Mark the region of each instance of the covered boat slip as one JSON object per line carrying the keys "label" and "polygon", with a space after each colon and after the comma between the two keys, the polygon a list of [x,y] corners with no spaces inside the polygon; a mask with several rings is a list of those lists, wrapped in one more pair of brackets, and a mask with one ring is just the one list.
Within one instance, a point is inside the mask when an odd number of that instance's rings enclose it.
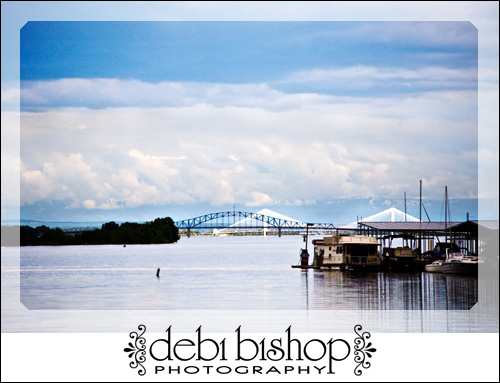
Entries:
{"label": "covered boat slip", "polygon": [[[487,266],[482,269],[498,270],[498,252],[490,249],[495,247],[495,238],[498,239],[498,221],[486,221],[468,220],[463,222],[358,222],[358,232],[370,236],[374,236],[383,245],[382,260],[382,269],[416,271],[429,269],[432,273],[439,270],[432,270],[431,263],[438,260],[446,261],[446,252],[450,251],[463,253],[468,257],[475,257],[476,261]],[[407,257],[397,255],[397,250],[405,250],[409,253]],[[457,265],[453,265],[453,272],[460,272],[465,273],[465,269],[460,271]],[[399,245],[393,245],[396,238]],[[474,273],[477,275],[477,265]],[[385,247],[388,241],[389,246]]]}
{"label": "covered boat slip", "polygon": [[[382,243],[389,238],[400,238],[407,243],[408,246],[416,250],[418,254],[423,254],[434,250],[434,245],[441,242],[446,243],[455,243],[458,247],[466,249],[471,253],[478,255],[480,243],[478,239],[478,224],[482,221],[467,221],[465,222],[361,222],[358,223],[358,229],[360,234],[376,237]],[[498,229],[498,220],[497,222],[497,231]]]}
{"label": "covered boat slip", "polygon": [[[498,240],[498,221],[467,221],[462,222],[358,222],[358,228],[338,229],[335,235],[313,240],[314,250],[314,260],[311,267],[316,268],[363,270],[400,271],[424,271],[428,265],[438,260],[445,261],[446,257],[446,251],[462,252],[478,259],[481,264],[489,263],[488,269],[498,270],[498,244]],[[478,237],[478,228],[482,235]],[[488,235],[484,235],[485,229]]]}

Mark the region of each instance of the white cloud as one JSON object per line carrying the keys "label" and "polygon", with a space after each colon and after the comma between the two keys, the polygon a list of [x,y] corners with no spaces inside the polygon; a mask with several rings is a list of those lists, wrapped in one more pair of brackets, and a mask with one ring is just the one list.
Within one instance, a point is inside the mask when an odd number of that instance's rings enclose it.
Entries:
{"label": "white cloud", "polygon": [[246,203],[245,205],[250,207],[257,206],[270,206],[276,203],[268,194],[256,191],[252,192],[251,193],[252,200]]}
{"label": "white cloud", "polygon": [[[307,204],[318,200],[356,195],[397,196],[421,178],[437,179],[444,184],[460,179],[460,193],[470,197],[477,188],[476,112],[477,96],[475,91],[438,91],[386,97],[345,97],[314,94],[286,94],[263,84],[236,85],[218,84],[168,83],[150,84],[137,81],[70,79],[32,84],[25,88],[28,96],[42,95],[48,103],[74,104],[76,100],[85,99],[84,104],[104,106],[108,108],[64,107],[22,113],[22,203],[28,204],[41,199],[70,200],[71,206],[92,209],[107,209],[148,205],[207,203],[214,205],[241,203],[250,206],[263,206],[276,203]],[[429,78],[441,81],[447,77],[457,81],[473,75],[469,72],[432,68],[416,71],[354,67],[338,71],[312,71],[294,75],[299,81],[317,81],[335,77],[345,79],[360,77],[384,80],[395,77],[411,80]]]}
{"label": "white cloud", "polygon": [[[105,79],[64,79],[23,83],[21,94],[25,110],[36,108],[81,107],[100,109],[112,107],[189,107],[199,104],[213,105],[219,107],[255,107],[271,110],[293,110],[317,104],[330,104],[336,100],[330,94],[348,94],[351,90],[370,89],[377,86],[378,98],[383,94],[384,90],[410,92],[414,92],[419,89],[475,89],[477,82],[477,69],[456,69],[441,67],[428,67],[413,69],[362,66],[358,65],[344,68],[320,68],[285,74],[283,78],[270,84],[236,84],[181,82],[167,82],[151,83],[135,80]],[[283,92],[280,88],[294,86],[298,84],[303,88],[298,92]]]}
{"label": "white cloud", "polygon": [[21,92],[23,104],[28,107],[82,107],[95,108],[118,107],[151,107],[170,106],[174,107],[189,106],[202,103],[217,105],[234,105],[239,106],[261,104],[263,100],[272,101],[283,97],[282,93],[272,89],[266,84],[244,84],[240,85],[184,82],[186,83],[171,82],[149,83],[136,80],[106,79],[62,79],[50,81],[24,82]]}
{"label": "white cloud", "polygon": [[91,210],[91,209],[95,209],[97,205],[95,201],[90,199],[83,201],[82,205],[83,205],[84,208]]}
{"label": "white cloud", "polygon": [[[443,172],[449,180],[456,168],[469,175],[475,169],[467,158],[461,158],[465,150],[455,151],[454,147],[473,147],[473,122],[461,121],[450,126],[449,118],[436,118],[429,125],[429,115],[443,113],[458,102],[468,102],[457,97],[443,98],[439,108],[433,108],[440,96],[428,95],[429,99],[377,100],[373,103],[355,104],[357,100],[347,99],[341,104],[332,104],[329,112],[326,105],[303,110],[275,112],[256,108],[219,108],[206,105],[178,108],[122,108],[103,110],[75,109],[23,114],[23,161],[26,167],[25,177],[43,176],[38,187],[45,190],[23,195],[23,203],[32,203],[34,198],[74,199],[76,206],[96,208],[208,202],[214,205],[241,203],[263,206],[278,201],[304,201],[363,194],[381,195],[402,193],[402,186],[414,183],[411,179]],[[51,120],[57,125],[64,117],[88,127],[84,130],[52,129]],[[23,190],[31,187],[25,178]],[[387,116],[381,116],[384,102]],[[397,117],[399,113],[406,114],[406,118]]]}
{"label": "white cloud", "polygon": [[128,151],[129,156],[130,156],[145,164],[146,166],[155,168],[163,165],[164,161],[177,161],[184,160],[187,158],[184,156],[175,157],[167,156],[156,156],[146,155],[142,153],[138,149],[133,148]]}
{"label": "white cloud", "polygon": [[11,86],[1,90],[1,96],[2,112],[4,111],[4,107],[11,106],[9,107],[15,106],[19,107],[20,97],[19,83],[14,85],[11,85]]}
{"label": "white cloud", "polygon": [[24,205],[29,205],[41,201],[54,199],[54,193],[55,187],[49,178],[42,171],[36,170],[27,170],[21,163],[21,174],[20,178],[21,184],[21,203]]}
{"label": "white cloud", "polygon": [[1,117],[1,198],[2,210],[4,206],[19,206],[20,198],[20,191],[19,187],[20,175],[20,165],[21,167],[19,148],[20,148],[19,133],[20,118],[18,112],[10,112],[2,110]]}
{"label": "white cloud", "polygon": [[352,84],[353,80],[359,81],[362,80],[373,82],[379,80],[417,80],[429,83],[433,82],[439,84],[445,81],[451,81],[457,86],[463,85],[463,81],[475,81],[477,78],[477,70],[473,69],[456,69],[440,67],[427,67],[413,70],[402,68],[395,68],[373,67],[359,65],[353,67],[325,69],[315,69],[293,73],[285,78],[284,82],[320,82],[335,80],[347,80]]}

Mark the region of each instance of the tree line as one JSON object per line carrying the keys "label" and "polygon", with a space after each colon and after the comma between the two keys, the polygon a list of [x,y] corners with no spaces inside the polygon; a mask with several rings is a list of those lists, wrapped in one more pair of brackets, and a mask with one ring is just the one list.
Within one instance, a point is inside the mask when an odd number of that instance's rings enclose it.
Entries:
{"label": "tree line", "polygon": [[69,235],[59,228],[52,229],[44,225],[34,228],[30,226],[20,226],[20,246],[46,246],[69,245],[91,245],[114,244],[150,244],[173,243],[179,240],[179,231],[170,217],[158,218],[153,221],[140,224],[127,222],[119,224],[113,221],[103,224],[100,229],[89,230],[85,230],[75,234]]}

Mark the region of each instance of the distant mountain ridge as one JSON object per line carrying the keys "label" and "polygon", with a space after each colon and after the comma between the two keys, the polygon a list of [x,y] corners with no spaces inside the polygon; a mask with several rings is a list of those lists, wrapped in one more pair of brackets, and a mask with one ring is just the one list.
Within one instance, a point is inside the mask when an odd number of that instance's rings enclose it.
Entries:
{"label": "distant mountain ridge", "polygon": [[[118,223],[129,222],[135,222],[139,223],[149,221],[158,217],[172,217],[173,221],[178,221],[216,212],[239,210],[244,211],[257,212],[263,209],[270,209],[277,214],[303,222],[320,223],[332,223],[339,226],[348,224],[391,208],[405,212],[404,198],[384,198],[368,196],[358,196],[350,198],[333,198],[310,204],[297,205],[286,203],[282,203],[265,206],[249,207],[242,204],[217,206],[212,206],[207,203],[203,203],[186,206],[147,206],[131,209],[105,210],[67,209],[64,203],[53,204],[50,216],[44,214],[50,209],[41,205],[22,207],[21,212],[21,225],[37,226],[44,225],[50,227],[70,228],[83,227],[100,228],[103,223],[114,221]],[[449,202],[452,221],[465,221],[469,212],[469,219],[478,219],[478,199],[456,199],[450,198]],[[434,200],[423,198],[423,208],[421,212],[421,221],[444,221],[444,200]],[[480,219],[498,219],[498,200],[481,200],[482,209],[491,215]],[[406,198],[406,213],[416,218],[420,218],[419,198]],[[2,224],[16,224],[11,219],[9,223],[3,220]]]}

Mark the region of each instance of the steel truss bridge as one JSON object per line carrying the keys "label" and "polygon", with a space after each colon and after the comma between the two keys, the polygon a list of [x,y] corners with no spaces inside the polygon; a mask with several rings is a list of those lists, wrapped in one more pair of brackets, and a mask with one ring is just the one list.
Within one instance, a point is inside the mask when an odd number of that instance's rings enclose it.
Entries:
{"label": "steel truss bridge", "polygon": [[228,211],[212,213],[180,221],[174,222],[179,230],[187,230],[187,235],[190,236],[191,230],[218,229],[216,230],[229,229],[237,230],[250,229],[258,229],[277,230],[280,237],[282,230],[336,230],[337,228],[333,224],[325,223],[307,223],[296,221],[282,219],[267,215],[258,213],[245,212],[239,211]]}

